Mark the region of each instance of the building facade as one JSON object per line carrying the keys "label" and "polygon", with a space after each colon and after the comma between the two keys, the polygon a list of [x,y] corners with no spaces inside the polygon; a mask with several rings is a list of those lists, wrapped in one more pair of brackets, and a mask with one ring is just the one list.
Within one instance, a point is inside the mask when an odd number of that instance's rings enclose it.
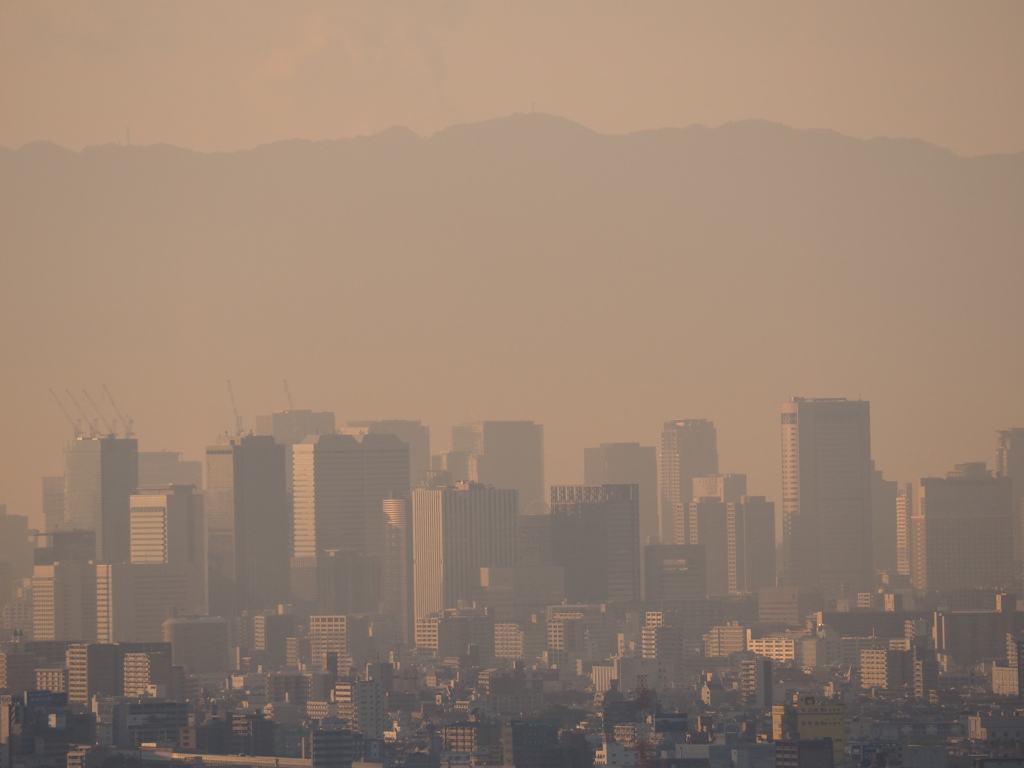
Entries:
{"label": "building facade", "polygon": [[783,503],[783,583],[790,586],[818,589],[833,597],[869,590],[873,584],[872,535],[872,476],[869,402],[836,398],[795,398],[782,405]]}

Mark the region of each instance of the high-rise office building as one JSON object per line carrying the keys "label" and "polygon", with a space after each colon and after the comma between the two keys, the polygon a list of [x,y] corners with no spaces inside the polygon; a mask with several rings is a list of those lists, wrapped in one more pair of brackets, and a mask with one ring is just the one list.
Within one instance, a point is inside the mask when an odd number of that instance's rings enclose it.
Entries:
{"label": "high-rise office building", "polygon": [[155,642],[162,640],[164,620],[173,615],[203,615],[208,611],[205,527],[201,495],[194,493],[192,485],[176,486],[146,487],[130,498],[130,563],[96,565],[96,637],[99,642]]}
{"label": "high-rise office building", "polygon": [[527,511],[545,501],[544,478],[543,426],[529,421],[485,421],[452,427],[452,452],[467,454],[467,477],[452,476],[455,481],[472,481],[503,489],[513,489],[517,491],[521,511]]}
{"label": "high-rise office building", "polygon": [[900,576],[909,577],[911,573],[912,551],[912,533],[911,524],[913,512],[912,507],[913,492],[911,483],[900,483],[897,489],[896,508],[896,573]]}
{"label": "high-rise office building", "polygon": [[35,565],[31,582],[32,588],[32,615],[33,639],[37,641],[63,640],[81,642],[95,641],[97,631],[96,600],[96,566],[91,560],[71,559]]}
{"label": "high-rise office building", "polygon": [[737,593],[748,593],[757,594],[762,587],[771,587],[776,585],[776,555],[774,543],[775,527],[775,505],[762,496],[743,496],[739,502],[727,504],[731,536],[730,549],[730,591]]}
{"label": "high-rise office building", "polygon": [[774,505],[763,497],[747,495],[746,474],[725,474],[693,479],[693,500],[689,505],[679,505],[680,509],[688,506],[688,516],[677,524],[677,535],[685,529],[689,534],[683,543],[703,546],[706,552],[707,589],[709,595],[756,593],[761,586],[775,586]]}
{"label": "high-rise office building", "polygon": [[704,600],[707,594],[706,557],[704,548],[699,545],[672,544],[674,545],[648,545],[644,547],[644,565],[645,571],[644,590],[644,599],[653,604],[660,605],[664,604],[671,605]]}
{"label": "high-rise office building", "polygon": [[348,429],[364,430],[369,434],[390,434],[396,436],[409,446],[410,488],[417,488],[423,483],[430,466],[430,431],[428,426],[422,425],[420,421],[404,420],[372,420],[368,421],[347,421]]}
{"label": "high-rise office building", "polygon": [[381,612],[394,620],[398,636],[403,643],[412,643],[415,617],[413,601],[413,541],[411,500],[407,498],[383,500],[383,507],[386,523],[380,594]]}
{"label": "high-rise office building", "polygon": [[296,557],[314,557],[327,549],[356,551],[379,556],[383,550],[385,521],[382,504],[385,499],[406,497],[409,493],[408,446],[395,436],[388,434],[367,434],[360,440],[350,435],[321,435],[307,438],[293,448],[294,522],[294,553]]}
{"label": "high-rise office building", "polygon": [[[9,578],[17,582],[32,575],[33,557],[27,517],[8,513],[6,505],[0,504],[0,563],[5,562],[10,566]],[[0,604],[6,602],[9,596],[9,592],[0,592]]]}
{"label": "high-rise office building", "polygon": [[718,474],[717,434],[713,422],[705,419],[688,419],[664,422],[658,468],[659,508],[662,543],[669,544],[684,540],[679,538],[676,528],[679,505],[691,502],[694,478]]}
{"label": "high-rise office building", "polygon": [[95,531],[98,560],[109,563],[123,563],[129,560],[129,497],[136,492],[138,484],[138,448],[136,439],[107,436],[87,438],[82,437],[66,442],[64,449],[64,483],[65,503],[64,528]]}
{"label": "high-rise office building", "polygon": [[571,602],[597,602],[638,600],[640,594],[639,488],[635,485],[604,485],[600,486],[553,486],[551,490],[551,532],[553,565],[564,568],[566,598]]}
{"label": "high-rise office building", "polygon": [[334,434],[336,427],[335,415],[333,412],[304,410],[289,410],[256,416],[256,436],[272,436],[277,444],[288,445],[298,443],[309,436]]}
{"label": "high-rise office building", "polygon": [[640,518],[640,543],[656,543],[660,535],[660,528],[658,515],[657,462],[655,446],[644,447],[637,443],[606,443],[597,447],[584,449],[584,484],[590,486],[605,485],[636,484],[639,490]]}
{"label": "high-rise office building", "polygon": [[997,430],[998,438],[996,464],[996,477],[1007,477],[1012,480],[1011,499],[1014,536],[1014,557],[1019,562],[1024,561],[1024,531],[1021,524],[1024,519],[1024,428],[1010,428]]}
{"label": "high-rise office building", "polygon": [[[321,570],[330,565],[342,566],[332,569],[340,579],[359,576],[378,588],[380,561],[384,553],[387,522],[383,510],[383,500],[408,497],[409,491],[409,446],[393,434],[365,434],[361,440],[351,435],[332,434],[309,437],[293,447],[292,461],[293,483],[293,557],[292,561],[293,595],[299,599],[316,601],[323,589],[316,584],[330,581]],[[359,569],[345,568],[344,561],[362,557],[364,563]],[[334,584],[332,588],[340,594],[351,593],[351,585]],[[338,553],[330,560],[325,556],[329,550]]]}
{"label": "high-rise office building", "polygon": [[42,507],[45,524],[45,532],[52,532],[62,529],[64,522],[64,476],[49,476],[42,478]]}
{"label": "high-rise office building", "polygon": [[689,503],[689,535],[683,543],[704,546],[706,557],[707,591],[710,596],[722,596],[730,593],[730,570],[735,571],[735,559],[730,557],[730,521],[726,502],[714,497],[704,497]]}
{"label": "high-rise office building", "polygon": [[872,540],[873,562],[875,570],[893,574],[897,572],[897,537],[897,505],[899,486],[897,481],[884,479],[882,471],[875,469],[872,460]]}
{"label": "high-rise office building", "polygon": [[458,607],[459,601],[472,601],[480,587],[480,569],[486,567],[511,566],[516,562],[516,523],[519,505],[516,491],[512,489],[498,489],[475,483],[459,483],[455,486],[441,489],[418,489],[412,493],[414,588],[414,611],[417,619],[445,609]]}
{"label": "high-rise office building", "polygon": [[155,485],[193,485],[198,493],[203,487],[203,465],[201,461],[185,461],[180,453],[169,451],[139,451],[139,462],[138,483],[139,487]]}
{"label": "high-rise office building", "polygon": [[286,489],[286,447],[276,443],[271,436],[250,436],[231,438],[206,449],[207,492],[204,497],[208,534],[210,613],[221,615],[247,610],[271,609],[287,601],[291,531],[291,519]]}
{"label": "high-rise office building", "polygon": [[1014,571],[1012,547],[1011,480],[1007,477],[994,477],[983,463],[960,464],[944,478],[922,478],[914,483],[913,494],[911,577],[915,589],[942,593],[949,590],[987,588],[1003,589],[1012,586]]}
{"label": "high-rise office building", "polygon": [[872,476],[869,403],[838,398],[794,398],[781,407],[783,470],[783,531],[784,559],[782,576],[785,585],[821,589],[828,597],[870,590],[873,584],[872,543]]}

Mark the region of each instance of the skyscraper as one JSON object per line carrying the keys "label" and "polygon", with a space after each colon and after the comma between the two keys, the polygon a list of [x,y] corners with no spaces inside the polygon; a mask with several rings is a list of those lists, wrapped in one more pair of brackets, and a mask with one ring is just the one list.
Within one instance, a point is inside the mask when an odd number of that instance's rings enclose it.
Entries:
{"label": "skyscraper", "polygon": [[408,446],[395,436],[388,434],[367,434],[360,440],[352,435],[331,435],[310,436],[293,448],[294,522],[294,554],[298,557],[315,557],[319,552],[329,549],[358,551],[376,555],[381,553],[384,541],[384,517],[382,503],[385,499],[406,497],[409,493]]}
{"label": "skyscraper", "polygon": [[783,579],[785,585],[820,589],[828,596],[839,596],[845,588],[849,594],[870,589],[873,583],[872,538],[872,476],[869,403],[838,398],[794,398],[781,407],[783,475],[783,540],[784,548]]}
{"label": "skyscraper", "polygon": [[645,447],[637,443],[606,443],[596,447],[584,449],[584,485],[599,485],[636,484],[639,490],[640,520],[640,543],[656,543],[660,534],[660,528],[658,515],[657,464],[656,450],[654,446]]}
{"label": "skyscraper", "polygon": [[220,615],[245,610],[269,609],[287,601],[291,529],[286,487],[285,446],[275,443],[273,436],[249,436],[228,439],[206,449],[207,492],[204,497],[208,531],[209,582],[211,614]]}
{"label": "skyscraper", "polygon": [[54,532],[62,529],[64,524],[64,476],[49,476],[42,478],[42,506],[46,532]]}
{"label": "skyscraper", "polygon": [[452,451],[468,454],[469,477],[452,477],[455,481],[463,480],[482,483],[496,488],[517,490],[520,511],[527,511],[532,504],[545,501],[544,480],[543,426],[529,421],[485,421],[452,427]]}
{"label": "skyscraper", "polygon": [[327,435],[335,433],[335,416],[334,412],[303,410],[289,410],[270,414],[256,415],[256,435],[271,435],[277,443],[288,445],[300,442],[307,436],[316,435]]}
{"label": "skyscraper", "polygon": [[717,435],[713,422],[703,419],[690,419],[664,422],[658,468],[659,508],[662,543],[670,544],[685,540],[685,532],[682,539],[677,536],[676,525],[679,504],[688,504],[692,499],[693,478],[716,475],[719,471],[717,445]]}
{"label": "skyscraper", "polygon": [[983,463],[960,464],[944,478],[923,478],[914,483],[913,498],[911,574],[913,586],[918,590],[942,592],[957,589],[993,588],[1000,589],[1012,586],[1014,570],[1012,552],[1011,483],[1009,477],[994,477]]}
{"label": "skyscraper", "polygon": [[[315,589],[317,562],[328,551],[347,553],[366,559],[362,569],[378,571],[385,544],[386,519],[383,510],[383,500],[408,497],[409,491],[409,447],[396,436],[389,434],[366,434],[360,440],[351,435],[332,434],[309,437],[293,447],[292,461],[293,487],[293,594],[303,600],[315,599]],[[371,575],[370,581],[377,585],[378,579]],[[340,585],[339,592],[346,592],[345,585]]]}
{"label": "skyscraper", "polygon": [[639,492],[637,485],[604,485],[600,486],[553,486],[551,490],[551,531],[553,564],[565,569],[566,598],[571,602],[636,601],[640,596]]}
{"label": "skyscraper", "polygon": [[518,512],[517,492],[512,489],[498,489],[475,483],[459,483],[455,486],[441,489],[419,489],[413,492],[414,610],[417,619],[445,609],[457,607],[460,600],[471,601],[480,586],[480,569],[484,567],[513,566],[516,561],[516,520]]}
{"label": "skyscraper", "polygon": [[386,519],[385,538],[380,595],[381,609],[384,614],[393,617],[400,639],[405,643],[412,643],[414,628],[413,581],[413,552],[411,499],[384,499],[383,510]]}
{"label": "skyscraper", "polygon": [[348,428],[363,430],[370,434],[391,434],[396,436],[409,446],[410,487],[415,488],[421,485],[430,466],[430,429],[419,421],[405,420],[379,420],[377,421],[347,421]]}
{"label": "skyscraper", "polygon": [[65,442],[64,453],[64,480],[65,502],[64,529],[92,530],[96,535],[97,557],[101,562],[120,563],[129,561],[129,497],[136,492],[138,483],[138,451],[137,440],[133,438],[118,438],[112,436],[81,438]]}
{"label": "skyscraper", "polygon": [[1024,531],[1022,531],[1022,520],[1024,520],[1024,428],[1011,428],[997,430],[998,438],[996,465],[996,477],[1009,477],[1012,482],[1011,499],[1014,545],[1014,557],[1019,562],[1024,561]]}

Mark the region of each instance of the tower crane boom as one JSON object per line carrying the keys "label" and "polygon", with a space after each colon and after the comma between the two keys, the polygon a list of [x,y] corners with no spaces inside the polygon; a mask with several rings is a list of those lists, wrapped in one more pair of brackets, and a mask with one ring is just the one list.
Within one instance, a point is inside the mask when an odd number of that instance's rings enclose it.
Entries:
{"label": "tower crane boom", "polygon": [[81,422],[76,422],[66,408],[52,388],[48,391],[72,427],[74,436],[76,439],[82,436]]}

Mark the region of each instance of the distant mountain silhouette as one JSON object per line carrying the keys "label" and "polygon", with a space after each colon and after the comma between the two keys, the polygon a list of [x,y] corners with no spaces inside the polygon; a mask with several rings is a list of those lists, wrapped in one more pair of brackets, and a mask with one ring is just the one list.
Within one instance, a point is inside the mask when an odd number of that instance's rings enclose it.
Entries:
{"label": "distant mountain silhouette", "polygon": [[[341,418],[420,418],[434,427],[435,445],[443,447],[448,424],[471,418],[527,418],[546,423],[552,481],[575,480],[583,446],[625,438],[653,444],[663,419],[706,417],[718,422],[725,471],[751,472],[751,492],[777,497],[777,403],[790,395],[865,397],[874,403],[876,457],[889,475],[944,471],[953,460],[991,459],[992,429],[1023,422],[1024,155],[965,158],[921,141],[898,139],[863,140],[755,121],[607,136],[553,115],[521,114],[447,129],[424,139],[403,128],[339,141],[286,141],[235,153],[202,154],[168,146],[101,146],[74,153],[44,142],[0,152],[1,238],[6,296],[2,304],[2,385],[9,404],[0,419],[0,432],[40,458],[18,479],[0,477],[14,497],[36,498],[39,474],[54,471],[67,425],[46,398],[47,387],[111,385],[148,446],[196,452],[232,422],[222,380],[233,378],[243,412],[282,410],[280,379],[288,377],[306,407],[335,409]],[[15,473],[14,448],[0,456]]]}

